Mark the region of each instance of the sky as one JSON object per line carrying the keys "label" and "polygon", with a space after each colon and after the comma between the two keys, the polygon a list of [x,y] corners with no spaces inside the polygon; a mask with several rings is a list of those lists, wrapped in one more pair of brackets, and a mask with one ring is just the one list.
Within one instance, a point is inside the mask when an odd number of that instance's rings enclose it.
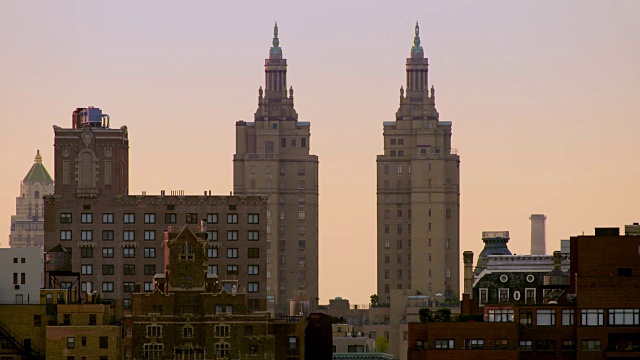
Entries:
{"label": "sky", "polygon": [[201,194],[205,189],[223,195],[232,190],[232,158],[235,151],[235,121],[253,120],[260,85],[264,86],[264,64],[271,42],[274,21],[278,21],[281,47],[288,62],[288,82],[295,90],[295,105],[300,121],[311,121],[311,152],[320,158],[320,303],[339,296],[363,305],[376,290],[375,159],[383,151],[382,122],[394,120],[416,20],[420,22],[422,45],[430,63],[429,82],[436,87],[440,119],[454,122],[452,144],[461,156],[461,249],[481,253],[481,231],[509,230],[511,252],[526,255],[530,245],[530,213],[547,214],[547,252],[560,249],[559,241],[604,226],[620,227],[640,220],[638,142],[640,131],[640,26],[638,1],[507,1],[343,1],[197,1],[181,2],[159,1],[0,1],[0,170],[0,229],[0,241],[5,247],[20,185],[39,148],[45,165],[53,176],[53,125],[71,127],[70,114],[76,107],[97,106],[111,116],[111,127],[128,126],[130,139],[130,194],[157,194],[162,190],[184,190],[186,194]]}

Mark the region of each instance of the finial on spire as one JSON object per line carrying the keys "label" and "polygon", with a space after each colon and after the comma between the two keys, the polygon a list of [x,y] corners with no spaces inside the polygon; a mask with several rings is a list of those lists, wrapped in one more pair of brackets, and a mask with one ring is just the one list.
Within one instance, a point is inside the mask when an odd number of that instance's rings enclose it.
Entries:
{"label": "finial on spire", "polygon": [[412,58],[414,54],[416,55],[423,56],[423,48],[421,47],[421,43],[419,31],[419,25],[417,20],[416,22],[415,29],[414,44],[412,48]]}
{"label": "finial on spire", "polygon": [[282,52],[282,50],[279,46],[278,30],[278,26],[276,21],[275,23],[274,30],[274,36],[272,42],[272,46],[270,50],[270,55],[277,55],[281,56]]}
{"label": "finial on spire", "polygon": [[42,157],[39,152],[39,150],[37,150],[37,153],[35,157],[34,158],[34,163],[42,163]]}

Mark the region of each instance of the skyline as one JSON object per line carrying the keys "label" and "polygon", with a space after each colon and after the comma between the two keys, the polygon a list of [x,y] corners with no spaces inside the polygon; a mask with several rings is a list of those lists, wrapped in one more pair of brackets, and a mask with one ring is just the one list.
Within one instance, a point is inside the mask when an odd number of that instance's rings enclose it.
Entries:
{"label": "skyline", "polygon": [[[131,144],[130,194],[178,190],[197,195],[206,190],[223,195],[232,190],[232,161],[236,120],[252,121],[260,86],[264,86],[263,63],[270,47],[274,20],[279,22],[281,47],[289,62],[288,79],[294,89],[300,121],[311,121],[311,152],[320,156],[320,303],[340,295],[354,303],[366,303],[375,290],[375,156],[382,153],[382,122],[394,119],[416,20],[420,21],[422,44],[430,64],[430,80],[436,89],[441,120],[453,120],[452,144],[461,156],[461,251],[472,250],[477,257],[482,248],[481,231],[510,230],[512,253],[529,253],[529,214],[547,214],[547,253],[559,248],[559,240],[583,233],[592,235],[594,226],[620,226],[640,220],[640,205],[628,199],[634,192],[634,136],[640,129],[635,101],[640,92],[638,51],[634,45],[640,26],[633,17],[640,5],[632,2],[567,2],[559,5],[495,1],[480,5],[470,2],[414,4],[411,14],[384,3],[361,9],[368,2],[327,3],[312,9],[290,1],[284,10],[257,3],[255,13],[242,13],[242,5],[198,3],[177,7],[162,4],[149,8],[145,3],[107,6],[66,3],[59,6],[45,3],[38,7],[9,3],[0,4],[0,43],[5,51],[0,64],[0,119],[6,127],[1,144],[6,175],[0,179],[0,219],[4,219],[6,243],[19,186],[39,148],[48,171],[53,175],[53,125],[70,127],[70,114],[76,107],[97,106],[110,115],[112,127],[128,126]],[[167,170],[197,169],[199,177],[177,178],[166,175]],[[331,267],[350,263],[354,265],[346,272]],[[343,160],[346,155],[358,158],[357,166]],[[213,169],[227,166],[227,170],[216,174]],[[223,17],[212,10],[227,10]],[[333,131],[340,125],[345,133]]]}

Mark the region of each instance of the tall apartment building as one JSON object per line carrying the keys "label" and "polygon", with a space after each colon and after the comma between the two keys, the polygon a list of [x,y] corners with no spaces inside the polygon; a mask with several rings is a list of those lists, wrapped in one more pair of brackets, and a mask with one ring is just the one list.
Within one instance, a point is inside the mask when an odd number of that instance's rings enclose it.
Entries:
{"label": "tall apartment building", "polygon": [[303,294],[317,302],[318,292],[318,157],[310,154],[310,123],[298,121],[298,115],[294,108],[292,87],[287,91],[286,74],[287,64],[279,44],[277,23],[274,29],[273,45],[265,62],[265,89],[259,89],[258,107],[253,122],[240,121],[236,122],[236,153],[234,157],[234,194],[264,195],[268,197],[267,222],[267,288],[268,298],[273,301],[277,314],[288,314],[288,301],[298,295]]}
{"label": "tall apartment building", "polygon": [[384,154],[377,157],[377,240],[378,257],[377,290],[381,300],[388,298],[392,289],[410,289],[431,296],[442,293],[447,298],[458,297],[459,288],[459,157],[451,146],[451,121],[439,121],[439,114],[435,107],[435,89],[428,86],[428,61],[420,44],[419,27],[416,23],[414,43],[406,63],[406,89],[400,88],[400,107],[396,114],[396,121],[383,122]]}
{"label": "tall apartment building", "polygon": [[[152,291],[155,287],[153,275],[164,272],[163,240],[165,231],[182,229],[186,226],[195,231],[206,231],[208,239],[207,252],[207,270],[221,279],[238,280],[240,289],[245,289],[266,268],[266,198],[258,196],[214,196],[206,192],[202,195],[184,195],[182,191],[175,191],[169,197],[162,191],[160,195],[128,195],[128,131],[126,125],[116,130],[109,127],[109,117],[96,108],[80,108],[73,112],[73,128],[54,127],[55,139],[55,194],[45,197],[45,247],[48,261],[47,286],[77,288],[78,292],[100,292],[102,298],[115,300],[117,317],[121,316],[124,310],[131,308],[131,294],[138,291]],[[250,310],[266,310],[266,286],[262,280],[263,286],[253,287],[248,295]],[[256,269],[247,265],[265,262]],[[70,257],[70,262],[57,256]],[[197,176],[196,172],[187,176]]]}
{"label": "tall apartment building", "polygon": [[20,195],[16,199],[16,214],[11,217],[11,231],[9,241],[11,247],[43,247],[44,239],[44,203],[42,197],[53,193],[53,180],[42,163],[42,157],[38,150],[34,159],[34,163],[20,185]]}

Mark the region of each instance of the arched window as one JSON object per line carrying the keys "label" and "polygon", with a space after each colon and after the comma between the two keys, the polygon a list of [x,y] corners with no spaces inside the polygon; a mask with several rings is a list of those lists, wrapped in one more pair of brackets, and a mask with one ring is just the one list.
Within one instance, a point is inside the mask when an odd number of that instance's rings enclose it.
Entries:
{"label": "arched window", "polygon": [[34,193],[34,197],[35,199],[39,199],[40,197],[40,192],[36,190]]}

